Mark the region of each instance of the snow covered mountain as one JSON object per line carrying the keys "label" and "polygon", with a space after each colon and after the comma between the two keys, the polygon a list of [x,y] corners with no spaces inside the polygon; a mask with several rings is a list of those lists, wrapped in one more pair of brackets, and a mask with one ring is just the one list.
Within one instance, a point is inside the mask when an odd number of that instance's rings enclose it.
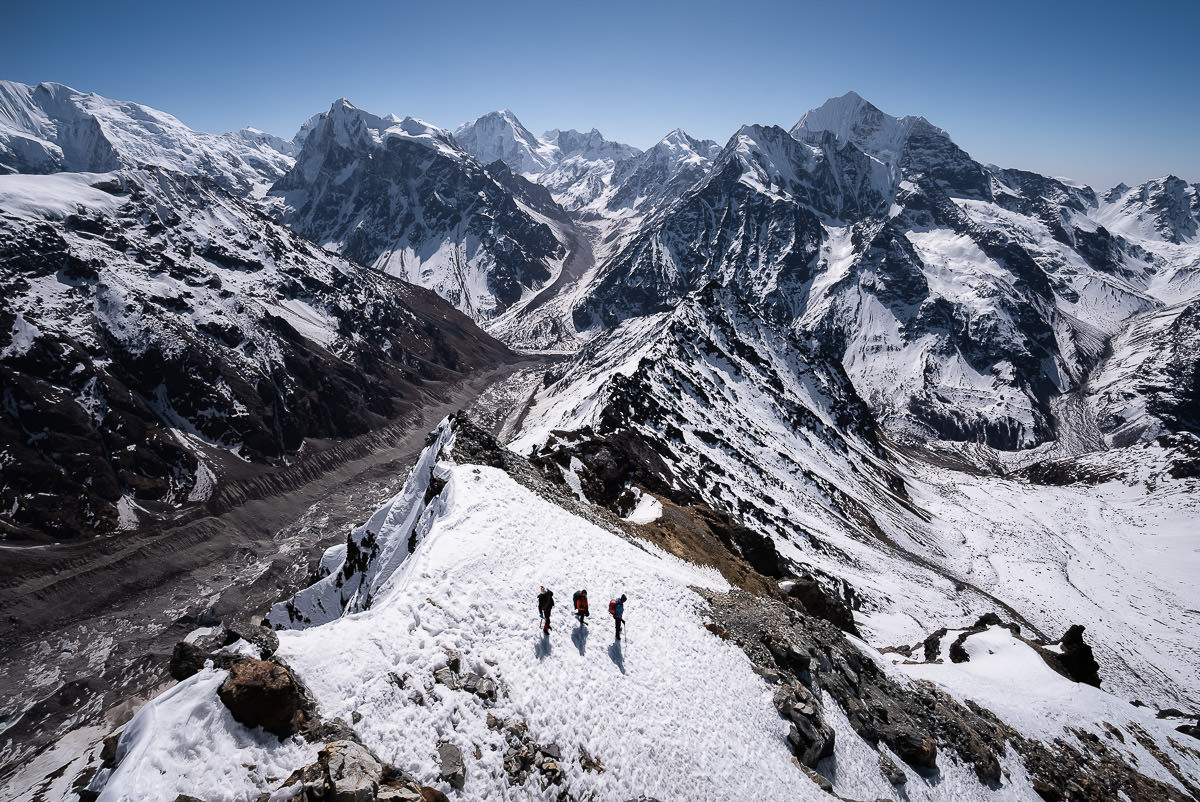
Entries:
{"label": "snow covered mountain", "polygon": [[676,199],[697,182],[710,170],[713,160],[721,150],[718,144],[710,140],[696,140],[680,129],[675,129],[643,153],[625,158],[616,163],[609,181],[609,188],[602,198],[605,209],[615,214],[635,212],[645,214]]}
{"label": "snow covered mountain", "polygon": [[484,115],[471,122],[459,126],[454,132],[455,141],[482,164],[487,165],[498,160],[505,162],[515,173],[531,178],[550,168],[562,156],[553,144],[540,140],[523,126],[511,111],[503,110]]}
{"label": "snow covered mountain", "polygon": [[511,193],[494,181],[479,162],[460,149],[449,132],[412,118],[376,117],[339,99],[326,114],[307,124],[294,168],[276,183],[271,191],[285,200],[284,220],[291,228],[349,259],[432,289],[475,319],[488,319],[506,310],[554,277],[564,250],[543,216],[518,202]]}
{"label": "snow covered mountain", "polygon": [[549,188],[557,201],[568,210],[581,210],[595,202],[608,188],[617,163],[640,153],[637,148],[605,139],[595,128],[586,133],[570,130],[550,130],[542,136],[554,145],[560,157],[553,166],[539,175],[536,180]]}
{"label": "snow covered mountain", "polygon": [[290,142],[249,129],[219,136],[191,130],[171,115],[131,102],[110,100],[93,93],[84,94],[61,84],[45,83],[34,86],[0,80],[0,172],[45,174],[59,172],[105,172],[124,167],[152,166],[211,177],[223,187],[238,194],[248,194],[254,187],[275,181],[292,166],[293,149]]}
{"label": "snow covered mountain", "polygon": [[578,212],[595,203],[609,189],[616,163],[638,156],[642,152],[631,146],[609,141],[596,129],[583,133],[573,130],[550,130],[538,139],[509,110],[490,113],[457,128],[454,133],[455,140],[484,165],[499,160],[504,161],[512,171],[549,189],[557,203],[569,210]]}
{"label": "snow covered mountain", "polygon": [[612,327],[624,319],[668,309],[689,292],[715,280],[770,310],[781,326],[814,333],[840,358],[860,394],[890,432],[910,437],[978,441],[1008,449],[1030,447],[1056,438],[1056,400],[1079,389],[1103,356],[1105,344],[1139,317],[1196,295],[1198,250],[1185,237],[1194,218],[1194,192],[1177,180],[1115,194],[1102,203],[1090,189],[1016,170],[1004,170],[975,163],[940,130],[918,117],[892,118],[851,93],[805,115],[790,134],[777,128],[746,126],[732,138],[700,181],[648,219],[598,267],[595,279],[574,306],[573,323],[580,330]]}
{"label": "snow covered mountain", "polygon": [[288,462],[313,438],[348,438],[381,428],[421,402],[425,381],[439,381],[503,358],[505,350],[431,293],[329,254],[268,219],[249,202],[226,193],[211,180],[146,167],[118,172],[0,176],[0,281],[6,300],[0,312],[0,365],[5,401],[0,417],[0,461],[5,465],[0,520],[8,538],[72,538],[130,528],[176,508],[208,500],[227,480],[244,479]]}

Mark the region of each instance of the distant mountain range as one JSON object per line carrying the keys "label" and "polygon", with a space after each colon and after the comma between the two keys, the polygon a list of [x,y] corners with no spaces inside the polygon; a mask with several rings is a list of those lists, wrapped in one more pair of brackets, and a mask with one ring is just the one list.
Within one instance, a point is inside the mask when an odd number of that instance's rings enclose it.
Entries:
{"label": "distant mountain range", "polygon": [[[302,465],[319,474],[340,445],[370,443],[472,374],[513,365],[524,352],[534,364],[490,387],[488,432],[463,416],[439,423],[404,487],[319,559],[310,586],[270,608],[268,626],[305,632],[195,630],[171,663],[181,685],[144,708],[112,746],[57,772],[84,798],[186,798],[202,789],[224,798],[334,798],[340,755],[358,754],[367,788],[354,799],[420,799],[426,782],[476,798],[700,798],[760,787],[787,798],[860,798],[1183,799],[1197,794],[1196,724],[1179,723],[1197,698],[1194,520],[1200,508],[1200,189],[1175,176],[1106,190],[978,161],[924,117],[891,117],[852,92],[805,113],[793,127],[747,123],[721,145],[674,130],[646,151],[573,130],[532,134],[509,110],[487,114],[452,131],[409,117],[373,115],[339,99],[286,140],[252,129],[217,136],[193,131],[163,112],[54,85],[0,82],[0,547],[22,549],[113,536],[215,510],[223,492]],[[253,736],[215,701],[227,665],[280,651],[253,670],[303,679],[309,742]],[[582,624],[566,638],[516,614],[541,581],[565,595],[585,579],[605,597],[629,590],[637,647],[590,648]],[[20,738],[0,744],[14,766],[34,748]],[[29,711],[5,708],[2,735]]]}

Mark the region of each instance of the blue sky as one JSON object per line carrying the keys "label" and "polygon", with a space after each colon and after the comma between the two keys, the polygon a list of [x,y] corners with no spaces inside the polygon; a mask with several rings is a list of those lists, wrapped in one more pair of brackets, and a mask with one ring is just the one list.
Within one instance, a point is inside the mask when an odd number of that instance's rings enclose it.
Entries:
{"label": "blue sky", "polygon": [[687,2],[389,2],[62,2],[8,0],[0,29],[0,78],[32,83],[49,80],[162,109],[200,130],[220,132],[250,125],[290,138],[303,120],[343,96],[370,112],[417,116],[449,128],[491,110],[510,107],[535,134],[550,128],[599,128],[608,138],[646,147],[675,127],[723,143],[743,122],[791,126],[804,111],[852,88],[888,113],[925,115],[979,160],[1076,178],[1100,187],[1173,173],[1200,182],[1200,93],[1195,60],[1200,4],[1193,1],[1132,3],[1018,2]]}

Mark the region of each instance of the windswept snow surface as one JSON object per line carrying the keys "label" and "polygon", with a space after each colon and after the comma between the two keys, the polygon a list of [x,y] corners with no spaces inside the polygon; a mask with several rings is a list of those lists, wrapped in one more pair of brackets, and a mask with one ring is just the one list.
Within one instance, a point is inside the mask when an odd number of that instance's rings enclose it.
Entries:
{"label": "windswept snow surface", "polygon": [[[410,688],[427,687],[447,648],[462,650],[465,669],[495,678],[507,690],[491,713],[524,718],[534,739],[561,747],[568,784],[577,798],[620,799],[647,793],[664,799],[717,798],[743,790],[746,776],[731,770],[709,773],[712,767],[756,766],[764,798],[816,798],[820,792],[792,763],[784,738],[786,726],[773,709],[769,692],[739,650],[706,632],[692,584],[724,590],[726,584],[716,574],[626,542],[537,497],[497,469],[457,465],[449,469],[441,504],[424,542],[383,587],[370,611],[302,632],[281,634],[281,654],[310,685],[327,715],[363,714],[358,731],[379,756],[422,778],[437,777],[434,746],[440,739],[456,744],[468,757],[481,748],[482,759],[469,761],[463,798],[542,799],[539,787],[506,788],[501,735],[486,728],[484,706],[468,693],[435,685],[422,707],[388,680],[388,672],[411,675]],[[599,603],[590,627],[580,627],[568,614],[570,593],[585,586],[597,600],[628,593],[628,639],[617,643]],[[558,593],[557,617],[548,638],[541,634],[534,601],[541,583]],[[603,774],[585,773],[576,759],[582,746],[605,765]]]}

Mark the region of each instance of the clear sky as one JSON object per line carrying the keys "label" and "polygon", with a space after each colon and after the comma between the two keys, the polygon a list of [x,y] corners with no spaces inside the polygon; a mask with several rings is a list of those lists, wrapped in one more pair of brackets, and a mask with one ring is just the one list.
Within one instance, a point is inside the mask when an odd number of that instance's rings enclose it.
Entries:
{"label": "clear sky", "polygon": [[1073,0],[850,2],[787,0],[555,2],[379,2],[336,1],[80,2],[6,0],[0,20],[0,78],[30,83],[53,81],[168,111],[193,128],[217,133],[250,125],[289,138],[303,121],[341,96],[374,113],[418,116],[448,129],[491,110],[508,107],[536,134],[550,128],[600,129],[607,137],[646,148],[674,127],[723,143],[743,122],[791,126],[809,108],[853,89],[890,115],[923,114],[981,161],[1074,178],[1101,188],[1173,173],[1200,182],[1200,4],[1194,0],[1084,3]]}

